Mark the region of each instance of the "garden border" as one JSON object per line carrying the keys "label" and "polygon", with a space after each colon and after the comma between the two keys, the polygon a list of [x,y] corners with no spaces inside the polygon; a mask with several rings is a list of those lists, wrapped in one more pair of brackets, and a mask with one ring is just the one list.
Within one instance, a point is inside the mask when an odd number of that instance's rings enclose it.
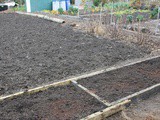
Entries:
{"label": "garden border", "polygon": [[147,98],[149,94],[153,94],[158,91],[160,91],[160,83],[159,83],[157,84],[156,84],[147,88],[142,90],[138,92],[136,92],[132,94],[118,100],[110,103],[110,106],[117,104],[126,100],[130,100],[129,99],[133,101],[137,99],[138,98],[142,98],[147,96]]}
{"label": "garden border", "polygon": [[125,109],[125,106],[131,102],[131,100],[126,100],[122,102],[115,105],[109,107],[103,110],[92,114],[84,118],[80,119],[81,120],[103,120],[103,119],[108,117],[112,115]]}
{"label": "garden border", "polygon": [[156,55],[158,56],[146,56],[143,58],[132,59],[130,60],[124,61],[120,63],[118,63],[112,66],[105,68],[93,71],[79,75],[75,76],[72,76],[68,78],[60,80],[59,82],[55,82],[48,84],[37,87],[22,91],[18,92],[8,95],[4,95],[0,96],[0,101],[4,101],[3,100],[12,98],[22,95],[26,93],[34,93],[45,90],[51,87],[61,86],[66,85],[71,83],[71,81],[76,81],[96,75],[111,71],[119,69],[124,67],[129,66],[143,62],[149,60],[153,59],[158,58],[160,57],[160,55]]}
{"label": "garden border", "polygon": [[33,16],[47,20],[59,23],[63,24],[61,23],[65,23],[66,22],[62,19],[50,17],[49,16],[40,14],[30,13],[17,11],[16,13],[19,14],[26,15]]}
{"label": "garden border", "polygon": [[105,101],[95,94],[89,91],[88,89],[81,85],[77,83],[77,80],[81,80],[80,79],[89,77],[100,74],[106,72],[111,71],[135,64],[144,62],[145,61],[154,59],[160,57],[160,55],[157,56],[155,56],[146,58],[146,57],[138,59],[139,60],[131,60],[127,62],[126,61],[105,69],[98,71],[92,72],[88,74],[86,74],[68,79],[63,81],[57,82],[56,82],[38,87],[26,90],[26,91],[17,92],[17,93],[5,96],[0,97],[0,102],[5,100],[7,99],[11,99],[17,97],[21,95],[37,93],[37,92],[46,90],[51,87],[64,86],[64,85],[73,84],[75,87],[80,89],[87,93],[91,96],[98,100],[100,102],[104,104],[108,108],[106,108],[102,110],[92,114],[86,117],[81,119],[82,120],[101,120],[123,110],[128,103],[133,102],[133,99],[137,99],[135,98],[146,96],[150,94],[153,94],[153,92],[160,90],[160,83],[147,88],[123,98],[113,102],[109,103]]}
{"label": "garden border", "polygon": [[91,96],[98,100],[100,102],[107,106],[109,106],[111,104],[109,103],[105,100],[104,100],[100,97],[97,95],[93,93],[85,87],[75,81],[71,81],[72,83],[75,87],[80,89],[86,92],[87,93]]}

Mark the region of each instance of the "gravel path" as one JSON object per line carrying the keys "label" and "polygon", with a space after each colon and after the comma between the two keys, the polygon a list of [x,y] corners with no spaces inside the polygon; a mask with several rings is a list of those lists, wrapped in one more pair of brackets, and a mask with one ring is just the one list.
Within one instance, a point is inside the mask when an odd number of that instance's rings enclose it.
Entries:
{"label": "gravel path", "polygon": [[60,79],[70,76],[75,75],[106,66],[114,65],[116,62],[123,61],[127,59],[142,57],[148,53],[146,49],[139,47],[135,45],[126,45],[123,43],[117,41],[113,41],[105,39],[99,39],[95,37],[79,32],[75,32],[70,26],[66,25],[62,25],[52,22],[34,17],[20,15],[14,13],[10,14],[0,14],[0,64],[0,95],[12,93],[20,90],[29,88],[44,84],[53,81],[57,81]]}

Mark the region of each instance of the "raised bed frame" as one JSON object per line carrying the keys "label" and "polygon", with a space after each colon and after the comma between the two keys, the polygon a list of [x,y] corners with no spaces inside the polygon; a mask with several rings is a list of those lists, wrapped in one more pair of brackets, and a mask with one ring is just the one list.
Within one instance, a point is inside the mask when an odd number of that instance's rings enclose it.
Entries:
{"label": "raised bed frame", "polygon": [[93,93],[83,86],[77,83],[77,80],[82,80],[80,79],[89,77],[110,71],[111,71],[122,68],[128,66],[135,65],[133,64],[141,63],[145,61],[154,59],[160,57],[160,55],[157,56],[149,56],[144,58],[131,60],[129,61],[122,62],[113,66],[96,71],[90,72],[92,73],[88,73],[78,76],[72,77],[68,79],[58,82],[56,82],[49,84],[37,87],[32,89],[27,89],[29,90],[19,92],[12,94],[4,96],[0,96],[0,102],[5,100],[10,99],[21,96],[22,95],[29,94],[33,94],[38,92],[41,91],[47,90],[48,88],[60,86],[64,86],[69,84],[73,84],[77,89],[80,89],[84,91],[96,99],[100,102],[107,106],[107,108],[101,111],[99,111],[80,120],[100,120],[112,115],[118,112],[123,110],[127,104],[128,104],[132,101],[137,98],[146,97],[155,93],[156,92],[160,91],[160,83],[157,84],[147,88],[135,93],[128,96],[120,99],[116,101],[110,103],[106,101],[97,95]]}

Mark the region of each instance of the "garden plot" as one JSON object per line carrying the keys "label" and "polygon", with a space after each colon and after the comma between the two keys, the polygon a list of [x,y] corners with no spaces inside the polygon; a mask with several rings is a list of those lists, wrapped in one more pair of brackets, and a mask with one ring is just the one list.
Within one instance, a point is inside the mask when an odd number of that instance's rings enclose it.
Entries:
{"label": "garden plot", "polygon": [[133,65],[125,67],[112,71],[111,71],[101,74],[91,77],[79,80],[78,83],[87,88],[88,90],[97,95],[108,102],[113,102],[118,100],[122,98],[152,86],[156,84],[160,83],[160,59],[159,57],[157,58],[140,63]]}
{"label": "garden plot", "polygon": [[35,17],[32,17],[13,13],[11,14],[0,14],[0,25],[1,23],[0,32],[0,95],[3,95],[13,93],[35,87],[40,85],[49,83],[59,81],[70,76],[75,76],[79,74],[87,72],[115,64],[115,63],[129,59],[142,57],[149,53],[147,49],[134,44],[127,44],[112,40],[106,39],[100,39],[82,32],[77,32],[73,31],[72,27],[66,24],[62,25]]}
{"label": "garden plot", "polygon": [[[131,115],[131,118],[134,114],[132,116],[133,107],[129,107],[124,111],[125,106],[129,103],[131,98],[127,98],[126,100],[120,102],[116,102],[116,104],[104,103],[103,100],[98,98],[97,95],[100,96],[99,92],[94,95],[95,92],[91,90],[88,90],[78,84],[74,80],[70,79],[70,80],[63,81],[56,83],[51,84],[47,86],[43,86],[35,89],[30,89],[24,93],[20,93],[18,97],[18,93],[16,94],[0,98],[0,118],[7,119],[53,119],[51,120],[57,119],[64,120],[69,119],[73,120],[77,119],[88,120],[98,119],[97,120],[103,119],[110,120],[123,120],[127,116]],[[147,72],[152,79],[153,85],[157,83],[153,81],[159,78],[159,58],[160,57],[156,56],[150,59],[141,59],[140,61],[132,62],[128,64],[123,65],[112,68],[113,71],[103,72],[108,73],[119,70],[122,71],[128,67],[128,72],[130,68],[131,69],[135,69],[133,68],[137,66],[140,71],[136,71],[143,73],[143,78]],[[144,99],[148,99],[148,97],[153,97],[153,93],[155,94],[159,94],[160,84],[156,84],[159,86],[156,88],[149,89],[145,92],[141,93],[143,97],[136,96],[136,98]],[[122,111],[120,110],[124,110],[122,112],[114,115],[108,118],[105,118],[117,112]],[[139,85],[134,93],[143,89],[141,86],[142,89],[138,89]],[[106,95],[106,91],[103,91],[100,93]],[[110,94],[111,99],[115,98]],[[83,81],[85,79],[79,79],[79,81]],[[97,77],[97,75],[89,78]],[[158,99],[157,97],[154,103],[156,104],[156,100]],[[135,103],[135,102],[132,98],[132,102]],[[143,80],[144,86],[146,84]],[[91,82],[90,80],[85,82]],[[152,85],[150,83],[148,87]],[[132,88],[135,87],[133,84]],[[130,91],[129,95],[132,94]],[[157,100],[157,105],[159,102]],[[143,71],[144,68],[146,71]],[[115,87],[114,85],[111,86]],[[103,74],[98,74],[101,75]],[[94,82],[93,85],[94,87]],[[102,87],[103,89],[103,84]]]}
{"label": "garden plot", "polygon": [[78,120],[91,114],[106,108],[107,107],[92,97],[90,95],[79,89],[76,89],[74,86],[70,85],[65,85],[67,86],[52,87],[45,91],[32,94],[25,94],[22,96],[15,98],[11,100],[6,100],[0,103],[0,119],[15,119],[13,120],[22,119],[36,120],[38,119],[59,120]]}

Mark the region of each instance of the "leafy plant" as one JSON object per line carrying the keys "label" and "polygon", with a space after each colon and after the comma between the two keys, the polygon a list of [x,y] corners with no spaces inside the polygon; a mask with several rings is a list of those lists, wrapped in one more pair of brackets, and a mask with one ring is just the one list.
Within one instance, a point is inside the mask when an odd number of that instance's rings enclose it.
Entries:
{"label": "leafy plant", "polygon": [[26,11],[26,7],[24,6],[18,6],[13,8],[12,9],[12,10],[17,11]]}
{"label": "leafy plant", "polygon": [[84,12],[87,12],[88,10],[88,5],[86,3],[84,6]]}
{"label": "leafy plant", "polygon": [[144,17],[143,15],[138,15],[136,18],[138,22],[139,22],[143,21]]}
{"label": "leafy plant", "polygon": [[58,11],[59,14],[63,14],[64,11],[63,8],[59,8]]}
{"label": "leafy plant", "polygon": [[70,6],[68,12],[68,13],[72,15],[76,15],[78,12],[78,8],[76,8],[72,6]]}
{"label": "leafy plant", "polygon": [[101,0],[94,0],[93,2],[94,6],[98,6],[100,4]]}
{"label": "leafy plant", "polygon": [[122,15],[121,14],[117,14],[116,16],[116,20],[117,24],[122,17]]}
{"label": "leafy plant", "polygon": [[104,4],[104,7],[107,9],[111,10],[113,8],[115,10],[124,10],[129,8],[129,4],[126,2],[119,2],[111,3],[111,2],[107,4]]}
{"label": "leafy plant", "polygon": [[128,15],[127,17],[127,21],[128,23],[132,23],[133,21],[133,16],[132,15]]}
{"label": "leafy plant", "polygon": [[131,9],[133,10],[128,9],[126,10],[125,10],[114,12],[115,16],[117,14],[125,15],[126,14],[132,14],[137,12],[144,13],[151,12],[148,10],[141,10]]}
{"label": "leafy plant", "polygon": [[150,17],[150,18],[155,19],[157,17],[158,13],[158,8],[154,8],[152,12],[151,10]]}
{"label": "leafy plant", "polygon": [[92,12],[95,12],[96,7],[93,5],[91,7]]}

